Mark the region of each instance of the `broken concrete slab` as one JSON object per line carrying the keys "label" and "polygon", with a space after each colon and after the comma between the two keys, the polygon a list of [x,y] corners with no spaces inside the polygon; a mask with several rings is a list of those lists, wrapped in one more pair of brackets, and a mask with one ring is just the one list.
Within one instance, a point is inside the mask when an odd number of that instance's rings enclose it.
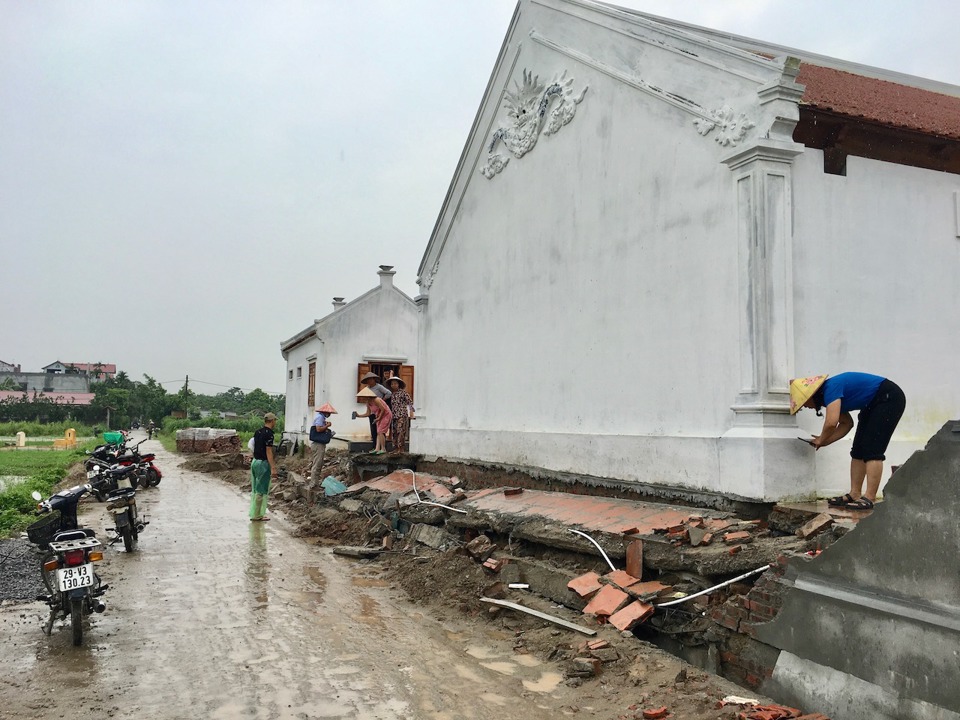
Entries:
{"label": "broken concrete slab", "polygon": [[443,550],[454,545],[458,544],[458,540],[440,527],[420,523],[413,526],[409,534],[410,539],[437,550]]}
{"label": "broken concrete slab", "polygon": [[333,554],[349,557],[364,559],[376,557],[380,554],[380,550],[375,548],[356,546],[337,546],[332,549]]}
{"label": "broken concrete slab", "polygon": [[342,511],[353,513],[360,513],[364,507],[364,503],[360,500],[355,498],[346,498],[341,501],[339,506]]}
{"label": "broken concrete slab", "polygon": [[752,543],[742,546],[742,551],[733,556],[729,554],[730,546],[718,544],[696,547],[687,546],[675,547],[666,542],[648,538],[645,543],[645,566],[664,571],[690,571],[706,576],[740,574],[764,565],[775,563],[779,557],[785,554],[802,552],[806,547],[806,542],[794,536],[787,537],[758,537]]}

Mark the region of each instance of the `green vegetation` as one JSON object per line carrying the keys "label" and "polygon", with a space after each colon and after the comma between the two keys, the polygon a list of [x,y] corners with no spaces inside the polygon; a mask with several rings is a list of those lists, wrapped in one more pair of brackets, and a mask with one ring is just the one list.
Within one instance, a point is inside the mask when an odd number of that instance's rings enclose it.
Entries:
{"label": "green vegetation", "polygon": [[47,497],[54,486],[63,480],[71,466],[84,458],[84,449],[67,451],[0,451],[0,476],[21,476],[29,478],[0,492],[0,537],[5,537],[20,531],[33,521],[36,502],[31,496],[32,491],[36,491]]}
{"label": "green vegetation", "polygon": [[96,435],[96,428],[82,423],[67,421],[52,423],[40,423],[32,421],[18,421],[16,422],[0,422],[0,436],[7,437],[14,437],[18,431],[24,432],[28,441],[32,438],[41,437],[49,437],[58,438],[63,436],[67,429],[73,428],[76,432],[78,438],[89,437]]}
{"label": "green vegetation", "polygon": [[[129,428],[133,421],[147,422],[152,419],[156,423],[175,412],[199,419],[201,410],[234,413],[241,416],[262,416],[265,412],[283,413],[286,398],[282,395],[271,396],[258,388],[246,393],[237,387],[215,395],[201,395],[184,388],[173,394],[168,393],[161,384],[148,375],[144,375],[145,382],[133,381],[121,370],[116,376],[90,384],[94,396],[92,403],[86,406],[70,405],[57,401],[57,396],[31,393],[0,400],[0,435],[4,435],[3,426],[16,426],[11,435],[22,429],[28,435],[49,434],[60,435],[68,427],[75,427],[80,435],[100,434],[104,429]],[[24,426],[38,426],[44,429],[28,429]],[[81,429],[92,425],[94,430]],[[106,427],[108,416],[110,428]]]}

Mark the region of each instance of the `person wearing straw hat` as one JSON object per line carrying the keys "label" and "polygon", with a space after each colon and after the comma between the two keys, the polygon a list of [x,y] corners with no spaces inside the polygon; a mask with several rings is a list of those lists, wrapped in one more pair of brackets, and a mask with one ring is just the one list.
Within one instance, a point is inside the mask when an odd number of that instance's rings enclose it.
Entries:
{"label": "person wearing straw hat", "polygon": [[849,412],[859,410],[858,424],[851,449],[850,492],[828,500],[828,504],[858,510],[869,510],[873,508],[879,491],[886,449],[905,409],[906,399],[900,387],[888,379],[867,373],[849,372],[833,376],[819,375],[790,380],[790,414],[795,414],[803,407],[814,409],[818,416],[824,415],[823,427],[819,436],[814,436],[809,442],[816,450],[834,443],[847,435],[855,424]]}
{"label": "person wearing straw hat", "polygon": [[[389,406],[392,394],[390,390],[383,386],[379,381],[379,376],[372,372],[367,372],[361,379],[361,385],[370,389]],[[376,424],[375,415],[371,414],[369,417],[371,438],[372,441],[376,442],[378,434]]]}
{"label": "person wearing straw hat", "polygon": [[315,409],[316,413],[310,430],[311,450],[312,457],[310,475],[311,482],[318,480],[321,470],[326,447],[333,435],[329,416],[338,412],[329,403],[325,404]]}
{"label": "person wearing straw hat", "polygon": [[364,387],[357,395],[357,402],[367,405],[367,413],[354,413],[354,417],[375,417],[376,439],[373,454],[382,454],[386,452],[386,434],[391,426],[392,414],[387,404],[369,387]]}
{"label": "person wearing straw hat", "polygon": [[387,378],[386,382],[392,394],[390,405],[393,418],[391,429],[391,435],[394,453],[402,453],[405,449],[407,439],[409,435],[410,421],[414,416],[415,410],[412,399],[405,389],[406,384],[399,376]]}

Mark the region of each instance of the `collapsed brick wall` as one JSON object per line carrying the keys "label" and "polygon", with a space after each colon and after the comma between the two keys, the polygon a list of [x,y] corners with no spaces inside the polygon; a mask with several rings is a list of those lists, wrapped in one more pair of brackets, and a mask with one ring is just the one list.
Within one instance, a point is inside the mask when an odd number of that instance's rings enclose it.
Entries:
{"label": "collapsed brick wall", "polygon": [[737,584],[732,586],[728,598],[709,612],[710,619],[725,630],[719,633],[721,674],[743,686],[757,690],[771,676],[779,655],[779,650],[756,639],[757,626],[771,621],[779,614],[787,588],[781,581],[786,566],[787,558],[782,556],[775,565],[761,575],[752,587]]}

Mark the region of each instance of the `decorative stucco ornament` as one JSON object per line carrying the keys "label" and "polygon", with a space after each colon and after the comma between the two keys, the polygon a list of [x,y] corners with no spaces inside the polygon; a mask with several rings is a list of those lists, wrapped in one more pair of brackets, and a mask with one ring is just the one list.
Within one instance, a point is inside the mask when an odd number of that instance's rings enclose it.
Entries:
{"label": "decorative stucco ornament", "polygon": [[731,107],[725,105],[719,110],[710,111],[709,118],[698,118],[694,120],[697,131],[704,137],[717,127],[717,133],[714,138],[720,145],[725,147],[737,144],[743,139],[749,129],[756,125],[742,112],[738,116]]}
{"label": "decorative stucco ornament", "polygon": [[489,144],[487,162],[479,171],[489,179],[500,173],[511,158],[495,152],[500,141],[514,157],[520,158],[535,147],[540,134],[553,135],[573,119],[577,106],[582,100],[588,88],[584,87],[577,97],[573,93],[573,78],[566,78],[566,71],[561,72],[547,87],[538,78],[524,68],[522,85],[514,82],[515,89],[506,91],[504,103],[508,120],[493,133]]}

